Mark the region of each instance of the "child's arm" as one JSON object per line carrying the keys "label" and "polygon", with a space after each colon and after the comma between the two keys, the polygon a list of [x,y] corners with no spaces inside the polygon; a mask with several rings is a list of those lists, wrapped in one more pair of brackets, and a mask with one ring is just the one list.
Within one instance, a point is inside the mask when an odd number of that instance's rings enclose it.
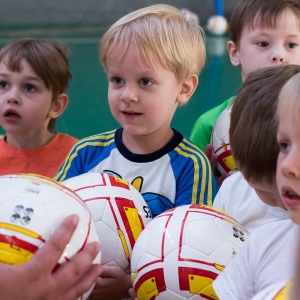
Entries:
{"label": "child's arm", "polygon": [[130,297],[128,291],[132,286],[131,279],[131,275],[126,273],[121,269],[117,267],[103,265],[102,270],[100,276],[97,280],[96,284],[88,300],[96,300],[100,299],[111,300],[119,300],[122,298]]}
{"label": "child's arm", "polygon": [[212,206],[214,198],[218,190],[218,187],[207,156],[194,145],[189,142],[185,144],[183,142],[181,148],[186,149],[183,156],[181,153],[177,158],[179,162],[174,163],[174,169],[176,165],[176,196],[174,204],[176,207],[181,205],[190,204],[199,204]]}

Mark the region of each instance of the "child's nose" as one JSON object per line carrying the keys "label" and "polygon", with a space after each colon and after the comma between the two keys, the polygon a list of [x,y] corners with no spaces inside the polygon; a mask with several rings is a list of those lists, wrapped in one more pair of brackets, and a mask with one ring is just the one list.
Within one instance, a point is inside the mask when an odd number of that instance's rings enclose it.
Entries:
{"label": "child's nose", "polygon": [[292,148],[289,153],[285,158],[283,162],[282,160],[281,167],[282,171],[286,177],[291,177],[300,178],[300,164],[296,162],[300,161],[297,158],[299,154],[296,157],[294,154],[295,151]]}
{"label": "child's nose", "polygon": [[121,100],[127,103],[132,102],[136,102],[138,101],[138,97],[137,92],[135,88],[131,86],[125,86],[122,92],[121,96]]}
{"label": "child's nose", "polygon": [[286,61],[284,53],[284,51],[280,49],[277,49],[273,52],[272,57],[272,62],[279,65],[285,63]]}
{"label": "child's nose", "polygon": [[11,98],[11,97],[6,101],[9,103],[15,104],[19,104],[21,102],[16,98]]}
{"label": "child's nose", "polygon": [[15,89],[11,89],[7,96],[7,102],[10,104],[19,104],[20,102],[19,96],[17,90]]}

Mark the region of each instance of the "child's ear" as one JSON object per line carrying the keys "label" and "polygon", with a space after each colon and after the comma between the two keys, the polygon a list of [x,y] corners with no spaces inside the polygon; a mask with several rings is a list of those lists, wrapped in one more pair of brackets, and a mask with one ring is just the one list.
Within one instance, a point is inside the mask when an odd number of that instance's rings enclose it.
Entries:
{"label": "child's ear", "polygon": [[181,88],[181,90],[179,93],[177,97],[177,100],[179,104],[183,104],[187,103],[190,98],[193,94],[198,84],[198,77],[196,74],[192,74],[194,75],[191,75],[186,79],[183,81]]}
{"label": "child's ear", "polygon": [[49,112],[49,117],[53,119],[57,118],[63,113],[66,108],[68,104],[68,96],[66,93],[62,93],[60,94],[59,94],[58,98],[54,103],[53,101],[52,106]]}
{"label": "child's ear", "polygon": [[237,47],[235,43],[231,40],[227,42],[227,48],[230,59],[233,66],[239,66],[240,64],[239,52]]}

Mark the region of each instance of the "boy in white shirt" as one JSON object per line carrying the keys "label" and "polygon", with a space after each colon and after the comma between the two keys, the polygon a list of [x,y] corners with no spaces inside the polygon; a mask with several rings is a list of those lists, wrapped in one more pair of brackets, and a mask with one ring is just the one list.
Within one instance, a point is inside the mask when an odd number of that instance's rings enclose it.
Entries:
{"label": "boy in white shirt", "polygon": [[[277,158],[279,149],[276,139],[277,126],[276,117],[277,101],[281,88],[291,77],[300,72],[300,66],[292,65],[288,65],[257,70],[249,75],[242,86],[233,104],[231,115],[230,136],[232,150],[237,166],[247,181],[253,188],[265,207],[262,211],[261,224],[269,222],[253,232],[239,254],[225,269],[217,278],[213,284],[214,289],[220,300],[251,299],[255,294],[276,282],[292,279],[293,271],[291,261],[294,257],[297,242],[294,236],[299,233],[296,225],[287,218],[283,219],[267,216],[266,212],[274,207],[274,211],[281,209],[283,216],[285,207],[278,192],[275,179]],[[256,208],[252,206],[253,194],[250,198],[246,197],[233,202],[232,208],[236,207],[233,215],[238,221],[245,220],[245,214],[250,224],[256,219]],[[234,212],[226,210],[230,213]]]}
{"label": "boy in white shirt", "polygon": [[279,198],[275,182],[276,163],[279,149],[276,143],[276,127],[275,116],[277,99],[281,88],[289,78],[299,71],[299,67],[292,64],[290,68],[286,66],[282,68],[276,67],[272,68],[262,69],[263,71],[256,71],[249,76],[239,91],[234,102],[231,114],[230,139],[232,151],[240,172],[235,173],[225,180],[214,200],[214,206],[226,211],[230,214],[251,233],[256,227],[269,222],[287,219],[289,218],[287,211],[281,207],[283,207]]}

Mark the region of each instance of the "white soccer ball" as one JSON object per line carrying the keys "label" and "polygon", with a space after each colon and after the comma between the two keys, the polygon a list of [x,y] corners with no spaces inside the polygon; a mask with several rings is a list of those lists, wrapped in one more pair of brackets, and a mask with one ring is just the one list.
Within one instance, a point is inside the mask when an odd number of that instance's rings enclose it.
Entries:
{"label": "white soccer ball", "polygon": [[130,271],[130,262],[132,249],[139,235],[142,231],[147,223],[152,219],[150,210],[142,195],[130,184],[124,180],[106,173],[86,173],[66,180],[62,183],[72,189],[81,197],[88,207],[96,224],[97,231],[101,240],[101,263],[107,265],[114,266],[118,266],[128,272]]}
{"label": "white soccer ball", "polygon": [[228,24],[227,20],[224,16],[220,15],[214,15],[209,18],[207,22],[207,30],[213,34],[218,35],[222,35],[226,33],[228,29]]}
{"label": "white soccer ball", "polygon": [[226,213],[220,210],[206,206],[195,204],[180,206],[169,210],[155,217],[146,227],[139,237],[132,252],[131,271],[133,286],[138,299],[176,300],[217,299],[211,284],[215,279],[237,254],[247,238],[248,233],[239,223]]}
{"label": "white soccer ball", "polygon": [[292,282],[290,281],[288,282],[279,282],[267,287],[255,295],[251,300],[271,300],[290,299],[288,298],[288,294],[289,294]]}
{"label": "white soccer ball", "polygon": [[229,136],[230,121],[230,117],[232,105],[230,105],[221,113],[216,122],[213,129],[211,139],[211,143],[213,148],[213,152],[218,155],[218,161],[217,168],[221,174],[227,173],[231,174],[237,171],[237,169],[231,150]]}
{"label": "white soccer ball", "polygon": [[[67,188],[51,179],[41,176],[30,174],[13,174],[0,176],[0,262],[15,265],[19,265],[24,263],[32,257],[38,249],[42,247],[59,225],[66,217],[72,214],[77,214],[79,217],[79,223],[63,254],[58,261],[58,266],[72,259],[72,257],[84,248],[86,244],[95,241],[100,242],[97,233],[92,217],[88,209],[79,196]],[[96,263],[100,263],[100,251],[94,261]],[[86,299],[90,293],[90,290],[80,299]]]}

